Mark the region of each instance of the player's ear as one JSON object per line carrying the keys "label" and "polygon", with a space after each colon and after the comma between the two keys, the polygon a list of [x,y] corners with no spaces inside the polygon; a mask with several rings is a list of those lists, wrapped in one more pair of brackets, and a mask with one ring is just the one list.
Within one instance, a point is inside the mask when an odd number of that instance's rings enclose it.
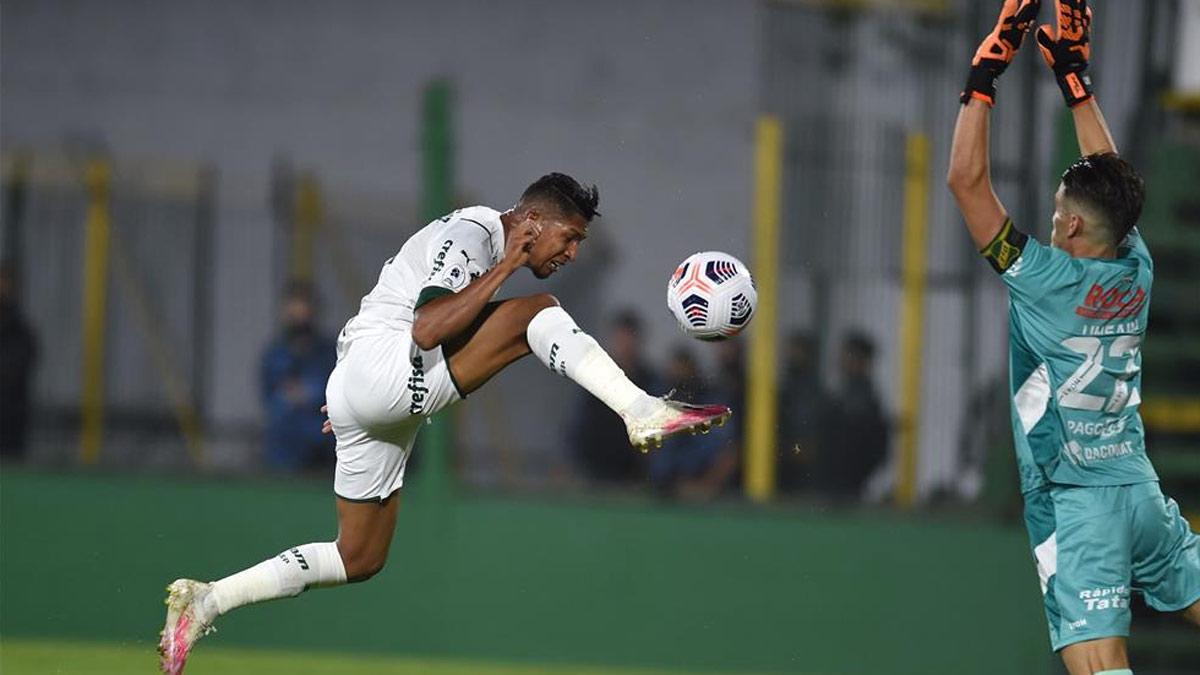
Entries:
{"label": "player's ear", "polygon": [[1084,228],[1084,220],[1078,213],[1074,213],[1069,216],[1066,233],[1066,238],[1072,238],[1082,235]]}

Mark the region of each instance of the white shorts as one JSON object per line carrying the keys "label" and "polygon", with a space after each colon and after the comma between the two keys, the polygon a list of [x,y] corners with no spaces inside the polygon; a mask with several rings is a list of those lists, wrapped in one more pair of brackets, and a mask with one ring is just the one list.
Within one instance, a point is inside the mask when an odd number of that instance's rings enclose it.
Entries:
{"label": "white shorts", "polygon": [[356,337],[349,341],[338,341],[338,362],[327,383],[326,395],[329,417],[336,440],[337,459],[334,482],[335,495],[351,501],[383,501],[402,485],[406,463],[420,429],[427,417],[462,398],[453,380],[440,346],[432,350],[421,350],[406,332],[390,331]]}

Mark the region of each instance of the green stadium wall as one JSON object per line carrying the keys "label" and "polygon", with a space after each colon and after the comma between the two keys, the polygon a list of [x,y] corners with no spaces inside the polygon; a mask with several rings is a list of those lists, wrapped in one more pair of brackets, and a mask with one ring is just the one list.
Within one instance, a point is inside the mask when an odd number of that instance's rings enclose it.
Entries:
{"label": "green stadium wall", "polygon": [[[389,566],[370,582],[247,608],[223,618],[211,644],[505,660],[514,662],[673,667],[692,670],[828,673],[1044,673],[1053,671],[1036,578],[1023,531],[985,524],[880,515],[787,511],[736,506],[686,507],[639,501],[466,496],[423,504],[419,493],[403,505]],[[332,539],[335,526],[332,497],[327,487],[305,481],[223,481],[29,472],[7,468],[0,475],[0,636],[69,638],[143,645],[151,654],[163,614],[163,587],[176,576],[218,578],[297,543]]]}

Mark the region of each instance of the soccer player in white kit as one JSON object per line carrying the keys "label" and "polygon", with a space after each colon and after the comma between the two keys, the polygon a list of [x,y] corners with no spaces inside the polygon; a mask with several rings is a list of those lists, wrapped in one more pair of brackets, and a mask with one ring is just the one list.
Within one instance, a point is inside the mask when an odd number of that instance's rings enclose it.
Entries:
{"label": "soccer player in white kit", "polygon": [[337,436],[337,457],[334,486],[338,523],[337,541],[298,545],[252,567],[212,583],[180,578],[168,586],[167,617],[159,645],[163,672],[181,673],[194,642],[211,630],[217,616],[247,604],[297,595],[308,588],[364,581],[383,569],[393,533],[405,465],[424,419],[473,392],[509,364],[532,352],[552,371],[570,378],[601,400],[625,421],[632,445],[645,450],[676,434],[700,432],[724,423],[731,411],[722,405],[696,406],[653,396],[634,385],[595,340],[580,329],[552,295],[542,294],[493,302],[503,282],[523,266],[543,280],[576,258],[598,204],[598,190],[561,173],[551,173],[530,184],[514,207],[504,213],[482,206],[460,209],[421,228],[383,267],[378,282],[338,337],[338,363],[327,384],[327,428]]}

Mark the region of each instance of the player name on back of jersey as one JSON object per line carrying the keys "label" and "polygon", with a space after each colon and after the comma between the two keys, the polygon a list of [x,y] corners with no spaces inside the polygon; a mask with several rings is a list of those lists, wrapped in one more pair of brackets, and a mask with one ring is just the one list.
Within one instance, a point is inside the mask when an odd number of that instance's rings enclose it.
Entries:
{"label": "player name on back of jersey", "polygon": [[1135,334],[1141,333],[1143,329],[1140,320],[1133,320],[1133,321],[1111,324],[1089,325],[1083,325],[1081,333],[1085,336],[1103,336],[1112,335]]}

